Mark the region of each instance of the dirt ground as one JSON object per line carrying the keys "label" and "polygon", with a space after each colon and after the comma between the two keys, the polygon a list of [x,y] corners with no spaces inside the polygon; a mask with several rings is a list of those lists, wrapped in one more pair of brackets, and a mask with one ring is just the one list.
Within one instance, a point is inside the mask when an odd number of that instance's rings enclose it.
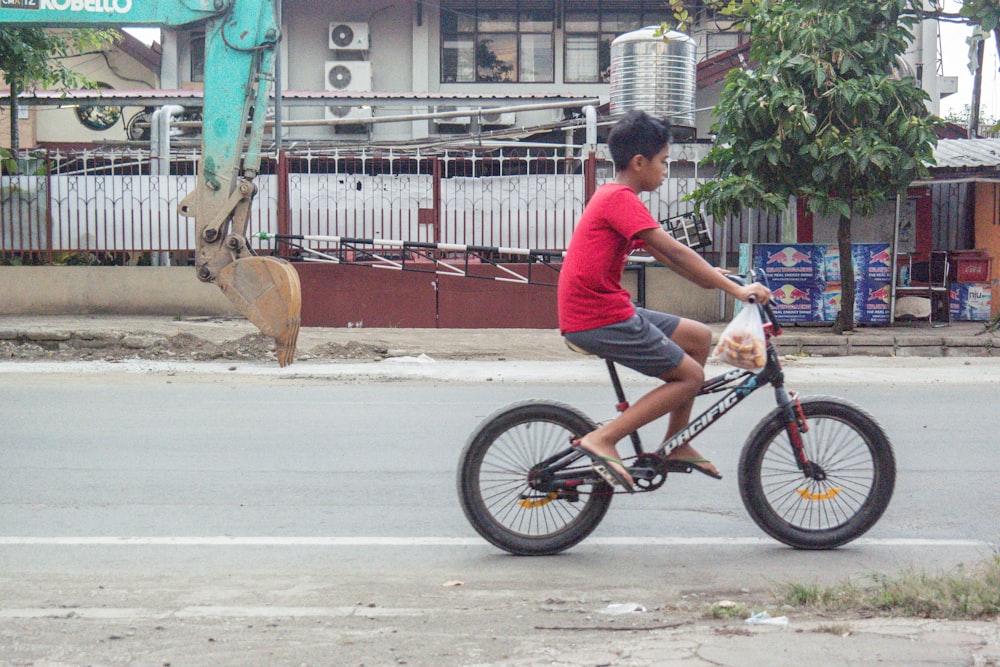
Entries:
{"label": "dirt ground", "polygon": [[[275,361],[274,342],[245,320],[238,318],[199,318],[67,316],[42,318],[5,318],[0,324],[0,361],[121,361],[131,359],[184,361]],[[297,361],[376,361],[391,357],[426,355],[441,360],[569,359],[576,356],[565,348],[561,338],[554,330],[515,329],[503,330],[305,328],[300,331],[296,357]]]}

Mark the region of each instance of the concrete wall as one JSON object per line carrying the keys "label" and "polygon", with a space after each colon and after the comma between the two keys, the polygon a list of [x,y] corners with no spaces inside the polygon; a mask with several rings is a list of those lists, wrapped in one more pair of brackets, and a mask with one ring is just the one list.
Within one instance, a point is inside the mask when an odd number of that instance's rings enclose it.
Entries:
{"label": "concrete wall", "polygon": [[[311,264],[298,266],[303,285],[303,325],[308,326],[346,326],[350,322],[363,322],[367,326],[556,328],[555,288],[457,277],[442,278],[435,290],[432,274],[376,270],[333,265]],[[0,315],[78,315],[85,314],[230,316],[239,314],[217,287],[198,281],[191,267],[57,267],[0,267]],[[664,267],[646,268],[646,306],[706,322],[720,321],[718,291],[697,288]],[[625,275],[625,286],[636,295],[637,277],[632,273]]]}
{"label": "concrete wall", "polygon": [[[36,112],[31,111],[29,106],[29,119],[19,120],[19,142],[22,149],[26,147],[33,147],[36,142],[36,133],[35,124]],[[9,108],[9,100],[5,100],[3,104],[0,104],[0,147],[8,148],[11,147],[10,117]]]}
{"label": "concrete wall", "polygon": [[[716,290],[709,290],[698,287],[665,267],[646,267],[646,307],[655,310],[672,313],[684,317],[704,322],[715,322],[727,320],[729,315],[720,318],[720,300],[722,293]],[[634,296],[636,293],[636,275],[627,273],[624,285]],[[732,313],[732,299],[728,299],[726,313]]]}
{"label": "concrete wall", "polygon": [[194,269],[187,267],[0,267],[0,315],[62,315],[95,314],[162,315],[232,315],[238,313],[217,287],[198,281]]}
{"label": "concrete wall", "polygon": [[[143,108],[138,106],[123,106],[121,119],[110,128],[102,131],[92,130],[80,123],[73,106],[60,107],[46,106],[33,109],[37,121],[36,142],[84,142],[96,145],[106,141],[117,142],[127,140],[126,122]],[[117,90],[156,89],[157,81],[155,74],[119,49],[112,48],[107,51],[108,63],[101,55],[91,54],[67,59],[64,64],[72,71]],[[22,146],[34,145],[22,141]]]}

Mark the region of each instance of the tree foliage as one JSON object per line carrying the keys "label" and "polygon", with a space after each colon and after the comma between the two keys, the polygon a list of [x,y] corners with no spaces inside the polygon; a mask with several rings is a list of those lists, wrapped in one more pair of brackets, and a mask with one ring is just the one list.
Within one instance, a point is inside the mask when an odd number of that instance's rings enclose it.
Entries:
{"label": "tree foliage", "polygon": [[980,26],[984,33],[988,34],[1000,27],[1000,3],[996,0],[964,0],[958,14],[972,23]]}
{"label": "tree foliage", "polygon": [[94,87],[96,83],[68,68],[64,61],[68,57],[87,51],[105,48],[119,39],[119,33],[113,30],[76,29],[57,31],[25,26],[1,26],[0,31],[0,70],[10,89],[8,103],[11,119],[12,150],[18,150],[18,131],[17,127],[18,95],[39,88],[55,88],[66,89],[86,87]]}
{"label": "tree foliage", "polygon": [[[910,29],[918,19],[909,0],[864,0],[776,2],[763,0],[749,11],[746,22],[751,37],[750,58],[758,64],[753,70],[733,70],[728,74],[719,104],[715,107],[717,140],[705,160],[719,169],[718,179],[705,183],[690,196],[715,216],[725,216],[749,207],[777,213],[786,207],[790,197],[804,198],[813,212],[839,215],[848,237],[839,236],[843,274],[850,274],[850,218],[854,213],[869,214],[876,204],[905,190],[910,183],[925,176],[937,141],[933,130],[938,120],[926,111],[927,94],[910,79],[893,76],[893,67],[912,40]],[[854,275],[845,275],[843,309],[853,313],[853,293],[847,294]],[[852,321],[838,323],[844,329],[854,327]]]}

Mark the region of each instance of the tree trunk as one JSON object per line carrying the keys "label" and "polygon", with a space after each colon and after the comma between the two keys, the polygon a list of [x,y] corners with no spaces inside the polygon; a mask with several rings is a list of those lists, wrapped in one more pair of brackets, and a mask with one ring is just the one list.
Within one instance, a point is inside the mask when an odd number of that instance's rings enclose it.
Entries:
{"label": "tree trunk", "polygon": [[18,153],[20,140],[19,135],[19,103],[17,87],[11,82],[10,87],[9,114],[10,114],[10,148],[16,159],[16,154]]}
{"label": "tree trunk", "polygon": [[855,293],[856,289],[851,242],[851,216],[840,215],[837,234],[841,280],[841,308],[833,326],[834,333],[841,333],[854,330]]}

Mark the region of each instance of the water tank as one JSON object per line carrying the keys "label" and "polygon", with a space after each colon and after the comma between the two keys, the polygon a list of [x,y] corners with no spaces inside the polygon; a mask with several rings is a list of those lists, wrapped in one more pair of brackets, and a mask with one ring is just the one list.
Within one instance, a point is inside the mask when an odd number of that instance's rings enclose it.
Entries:
{"label": "water tank", "polygon": [[696,83],[696,42],[691,37],[676,31],[669,31],[666,36],[654,36],[657,26],[651,26],[618,36],[611,44],[611,89],[610,100],[611,114],[616,117],[634,109],[642,109],[655,116],[668,118],[673,124],[692,127],[696,124],[694,118]]}

